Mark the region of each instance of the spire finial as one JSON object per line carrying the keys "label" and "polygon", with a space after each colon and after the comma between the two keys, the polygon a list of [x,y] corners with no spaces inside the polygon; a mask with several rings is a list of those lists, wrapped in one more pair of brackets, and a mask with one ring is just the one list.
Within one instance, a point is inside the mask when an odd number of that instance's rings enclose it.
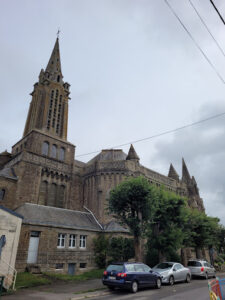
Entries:
{"label": "spire finial", "polygon": [[58,28],[57,34],[57,38],[59,38],[59,35],[61,31],[60,32],[60,28]]}

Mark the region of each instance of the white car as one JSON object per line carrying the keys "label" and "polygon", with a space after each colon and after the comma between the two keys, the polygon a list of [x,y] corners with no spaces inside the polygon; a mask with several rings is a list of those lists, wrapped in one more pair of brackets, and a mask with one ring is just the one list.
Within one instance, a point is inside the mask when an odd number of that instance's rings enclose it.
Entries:
{"label": "white car", "polygon": [[188,283],[191,281],[191,273],[190,269],[184,267],[182,264],[174,262],[162,262],[155,266],[152,270],[159,273],[162,277],[162,283],[164,283],[172,285],[176,282],[184,281]]}

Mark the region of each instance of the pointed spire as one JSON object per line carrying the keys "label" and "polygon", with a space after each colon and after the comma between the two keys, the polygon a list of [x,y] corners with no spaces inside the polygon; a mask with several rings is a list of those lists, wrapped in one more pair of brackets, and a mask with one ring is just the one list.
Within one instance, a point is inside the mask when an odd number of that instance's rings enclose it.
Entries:
{"label": "pointed spire", "polygon": [[179,181],[179,176],[176,171],[171,162],[169,171],[168,176],[169,177],[178,181]]}
{"label": "pointed spire", "polygon": [[62,82],[62,77],[61,67],[60,54],[59,45],[59,41],[58,37],[57,37],[52,53],[45,71],[46,74],[47,72],[50,76],[50,78],[58,82]]}
{"label": "pointed spire", "polygon": [[183,157],[182,160],[182,181],[186,183],[189,183],[191,180],[191,178],[185,162]]}
{"label": "pointed spire", "polygon": [[132,144],[131,144],[128,154],[126,158],[126,160],[134,160],[139,161],[140,159],[137,154]]}

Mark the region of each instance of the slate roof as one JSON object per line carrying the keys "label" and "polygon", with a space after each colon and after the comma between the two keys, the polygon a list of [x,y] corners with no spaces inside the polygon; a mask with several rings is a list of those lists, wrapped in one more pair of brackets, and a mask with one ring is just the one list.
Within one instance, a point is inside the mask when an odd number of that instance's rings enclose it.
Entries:
{"label": "slate roof", "polygon": [[99,154],[89,161],[88,164],[90,164],[94,163],[98,161],[119,161],[126,160],[127,155],[120,149],[105,149],[107,150],[102,150]]}
{"label": "slate roof", "polygon": [[117,222],[113,220],[111,221],[107,224],[104,227],[104,231],[107,232],[124,232],[129,233],[129,230],[123,227]]}
{"label": "slate roof", "polygon": [[26,203],[21,206],[14,211],[20,214],[24,217],[23,224],[39,225],[56,227],[76,229],[96,231],[102,231],[99,225],[96,221],[91,213],[77,211],[66,209],[53,207],[34,204]]}
{"label": "slate roof", "polygon": [[0,170],[0,177],[3,177],[16,180],[18,179],[15,173],[13,168],[2,168],[4,169]]}
{"label": "slate roof", "polygon": [[16,212],[11,210],[11,209],[5,207],[1,205],[0,204],[0,209],[1,209],[13,215],[22,219],[23,219],[23,216]]}

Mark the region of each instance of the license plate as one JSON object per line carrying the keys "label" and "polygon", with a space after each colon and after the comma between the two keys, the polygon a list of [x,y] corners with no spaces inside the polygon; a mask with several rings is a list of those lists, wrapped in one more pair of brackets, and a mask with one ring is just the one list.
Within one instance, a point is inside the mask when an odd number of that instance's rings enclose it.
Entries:
{"label": "license plate", "polygon": [[109,279],[112,280],[116,280],[116,277],[112,276],[109,276]]}

